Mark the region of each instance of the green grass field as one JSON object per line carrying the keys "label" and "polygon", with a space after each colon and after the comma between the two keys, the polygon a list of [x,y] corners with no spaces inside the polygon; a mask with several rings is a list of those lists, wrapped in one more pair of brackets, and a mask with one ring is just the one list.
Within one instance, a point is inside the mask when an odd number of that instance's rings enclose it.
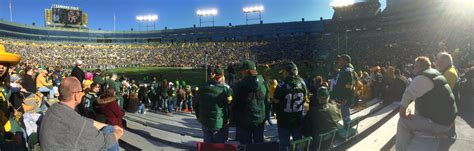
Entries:
{"label": "green grass field", "polygon": [[116,73],[119,75],[124,75],[138,81],[143,81],[144,78],[147,77],[151,78],[153,76],[163,75],[164,79],[166,79],[169,81],[181,80],[185,80],[187,84],[196,85],[197,85],[201,84],[205,82],[205,70],[203,69],[192,69],[182,68],[160,67],[137,67],[135,68],[120,68],[109,70],[107,72],[108,74],[112,73]]}

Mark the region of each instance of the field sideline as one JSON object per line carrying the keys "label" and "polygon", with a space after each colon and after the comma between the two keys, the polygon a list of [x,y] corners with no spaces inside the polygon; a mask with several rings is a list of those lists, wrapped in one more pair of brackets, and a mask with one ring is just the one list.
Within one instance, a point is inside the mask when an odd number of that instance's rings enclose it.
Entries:
{"label": "field sideline", "polygon": [[[107,74],[113,73],[117,73],[119,75],[124,75],[138,81],[139,82],[143,82],[144,78],[148,77],[150,78],[153,76],[163,75],[164,79],[167,79],[168,81],[185,80],[187,84],[194,85],[199,85],[205,83],[205,69],[186,68],[172,67],[131,67],[127,68],[121,68],[111,69],[106,71]],[[303,79],[305,77],[308,75],[315,75],[315,71],[307,67],[299,68],[299,73]],[[275,77],[281,79],[281,77],[278,72],[280,68],[275,66],[267,73],[271,77]],[[257,68],[260,74],[264,74],[264,68],[260,66]],[[237,74],[240,75],[238,71],[237,70]]]}

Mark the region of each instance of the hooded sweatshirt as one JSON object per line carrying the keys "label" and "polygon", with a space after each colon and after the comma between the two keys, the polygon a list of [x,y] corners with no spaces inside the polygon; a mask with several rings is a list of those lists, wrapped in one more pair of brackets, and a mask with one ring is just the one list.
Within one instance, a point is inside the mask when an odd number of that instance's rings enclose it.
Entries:
{"label": "hooded sweatshirt", "polygon": [[124,115],[124,113],[120,108],[116,100],[116,97],[114,97],[102,98],[102,97],[97,100],[97,109],[99,113],[104,115],[106,119],[106,123],[111,125],[115,125],[119,126],[123,128],[122,121],[122,119]]}

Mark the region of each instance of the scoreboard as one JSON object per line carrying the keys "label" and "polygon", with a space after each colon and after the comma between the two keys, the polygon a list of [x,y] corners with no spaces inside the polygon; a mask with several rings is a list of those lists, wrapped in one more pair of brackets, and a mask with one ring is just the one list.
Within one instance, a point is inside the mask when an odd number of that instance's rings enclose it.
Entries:
{"label": "scoreboard", "polygon": [[87,28],[88,26],[88,14],[83,12],[80,8],[76,7],[60,5],[57,5],[53,4],[51,8],[52,9],[45,9],[45,26],[50,27],[64,27],[83,28]]}

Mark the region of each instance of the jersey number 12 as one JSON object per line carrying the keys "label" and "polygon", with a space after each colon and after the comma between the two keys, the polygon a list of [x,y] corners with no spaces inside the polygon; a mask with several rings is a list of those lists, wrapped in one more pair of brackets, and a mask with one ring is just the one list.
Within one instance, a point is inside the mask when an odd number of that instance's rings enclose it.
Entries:
{"label": "jersey number 12", "polygon": [[304,94],[302,93],[297,93],[291,94],[292,93],[285,95],[286,101],[286,107],[284,108],[284,112],[292,113],[295,112],[299,112],[303,110],[303,104],[302,104],[304,100]]}

